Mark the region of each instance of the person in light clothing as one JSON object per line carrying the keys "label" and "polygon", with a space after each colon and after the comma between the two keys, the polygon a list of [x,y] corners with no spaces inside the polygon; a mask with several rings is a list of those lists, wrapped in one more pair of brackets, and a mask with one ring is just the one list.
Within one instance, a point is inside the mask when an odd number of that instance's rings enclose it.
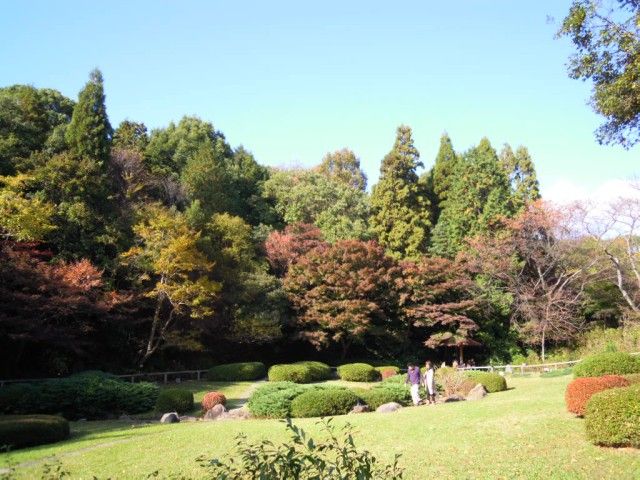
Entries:
{"label": "person in light clothing", "polygon": [[436,390],[435,383],[435,374],[434,367],[431,361],[426,361],[425,366],[426,370],[423,376],[423,384],[427,394],[429,404],[435,404],[435,394]]}
{"label": "person in light clothing", "polygon": [[420,398],[419,391],[421,380],[421,375],[419,367],[413,364],[408,365],[407,377],[405,383],[410,385],[412,401],[415,406],[419,405],[421,400]]}

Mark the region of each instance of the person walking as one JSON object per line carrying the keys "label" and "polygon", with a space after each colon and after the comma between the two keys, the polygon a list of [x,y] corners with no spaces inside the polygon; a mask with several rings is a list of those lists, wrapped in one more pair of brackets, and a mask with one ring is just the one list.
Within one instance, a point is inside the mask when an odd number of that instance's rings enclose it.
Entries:
{"label": "person walking", "polygon": [[435,394],[436,390],[435,383],[435,372],[434,367],[431,361],[426,361],[425,366],[426,370],[423,376],[423,384],[426,391],[429,404],[435,404]]}
{"label": "person walking", "polygon": [[405,383],[410,385],[412,401],[415,406],[419,405],[421,400],[420,398],[419,391],[421,380],[421,375],[419,367],[413,364],[408,365],[407,375]]}

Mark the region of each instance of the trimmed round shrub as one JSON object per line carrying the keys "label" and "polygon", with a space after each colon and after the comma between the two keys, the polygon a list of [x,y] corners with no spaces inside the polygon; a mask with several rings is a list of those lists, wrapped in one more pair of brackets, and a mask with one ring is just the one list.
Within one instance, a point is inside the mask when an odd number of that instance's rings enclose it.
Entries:
{"label": "trimmed round shrub", "polygon": [[585,425],[587,438],[594,444],[611,447],[631,447],[640,448],[640,385],[635,384],[629,387],[611,389],[593,395],[587,404],[585,415]]}
{"label": "trimmed round shrub", "polygon": [[220,404],[225,405],[226,403],[226,399],[225,395],[219,392],[209,392],[205,394],[201,403],[204,412],[208,411],[216,405]]}
{"label": "trimmed round shrub", "polygon": [[56,442],[63,440],[69,437],[70,431],[68,420],[58,416],[44,415],[2,415],[0,418],[0,448],[4,447],[11,449],[33,446]]}
{"label": "trimmed round shrub", "polygon": [[335,388],[324,388],[320,389],[309,389],[295,398],[292,402],[291,407],[291,417],[319,417],[348,414],[358,402],[359,398],[355,393],[347,389]]}
{"label": "trimmed round shrub", "polygon": [[369,406],[371,410],[375,410],[381,405],[391,402],[395,402],[404,405],[408,405],[411,399],[409,390],[406,386],[398,384],[391,383],[389,384],[377,386],[370,389],[354,389],[354,391],[363,402]]}
{"label": "trimmed round shrub", "polygon": [[388,378],[399,374],[400,372],[400,368],[395,366],[382,366],[380,367],[375,367],[376,369],[380,374],[381,379],[384,380]]}
{"label": "trimmed round shrub", "polygon": [[619,375],[640,373],[640,359],[637,358],[627,353],[621,352],[604,352],[586,358],[577,364],[573,369],[574,377],[596,377],[604,375]]}
{"label": "trimmed round shrub", "polygon": [[291,364],[282,364],[274,365],[269,369],[268,374],[269,381],[276,382],[287,381],[297,383],[308,383],[322,381],[331,378],[332,374],[331,370],[329,366],[320,362],[299,362]]}
{"label": "trimmed round shrub", "polygon": [[218,381],[248,381],[257,380],[266,377],[266,368],[264,364],[260,362],[243,362],[241,363],[234,363],[219,365],[212,367],[206,374],[207,380]]}
{"label": "trimmed round shrub", "polygon": [[250,412],[256,417],[271,418],[285,418],[291,416],[291,403],[296,397],[304,392],[307,388],[292,382],[275,382],[262,385],[256,389],[250,398],[247,405]]}
{"label": "trimmed round shrub", "polygon": [[158,396],[155,407],[156,413],[176,412],[180,414],[191,412],[194,406],[194,398],[192,392],[184,389],[171,388],[161,390]]}
{"label": "trimmed round shrub", "polygon": [[623,375],[624,378],[628,380],[631,384],[636,384],[640,383],[640,373],[636,374],[631,374]]}
{"label": "trimmed round shrub", "polygon": [[337,371],[339,378],[346,381],[363,382],[371,382],[380,380],[380,372],[370,365],[365,363],[353,363],[349,364],[345,364],[338,367]]}
{"label": "trimmed round shrub", "polygon": [[500,375],[496,373],[491,372],[469,371],[465,372],[465,376],[477,383],[481,384],[486,388],[487,392],[491,393],[503,391],[507,389],[507,384],[505,378]]}
{"label": "trimmed round shrub", "polygon": [[568,384],[565,394],[565,401],[568,411],[582,417],[585,412],[588,400],[596,393],[612,388],[629,386],[630,382],[622,376],[612,375],[607,375],[600,377],[583,377],[577,378]]}

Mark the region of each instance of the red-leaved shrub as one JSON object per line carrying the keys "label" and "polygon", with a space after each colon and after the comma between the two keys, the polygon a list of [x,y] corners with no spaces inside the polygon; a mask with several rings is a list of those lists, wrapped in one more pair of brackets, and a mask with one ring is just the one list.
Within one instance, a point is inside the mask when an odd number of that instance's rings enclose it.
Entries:
{"label": "red-leaved shrub", "polygon": [[209,392],[204,395],[202,402],[202,407],[205,412],[212,408],[216,405],[220,404],[224,405],[226,402],[226,397],[222,393],[213,391],[215,392]]}
{"label": "red-leaved shrub", "polygon": [[381,368],[380,373],[382,380],[383,380],[390,377],[395,376],[397,373],[395,369],[389,368],[385,368],[387,369],[382,369]]}
{"label": "red-leaved shrub", "polygon": [[599,377],[582,377],[574,379],[567,387],[565,394],[565,400],[568,411],[580,416],[585,415],[586,406],[589,399],[596,393],[612,388],[629,386],[630,382],[622,376],[614,375],[606,375]]}

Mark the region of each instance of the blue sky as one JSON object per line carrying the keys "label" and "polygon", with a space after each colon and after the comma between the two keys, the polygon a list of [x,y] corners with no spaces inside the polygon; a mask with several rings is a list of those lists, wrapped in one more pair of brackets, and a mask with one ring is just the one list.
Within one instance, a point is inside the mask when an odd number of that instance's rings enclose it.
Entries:
{"label": "blue sky", "polygon": [[125,118],[145,122],[149,128],[160,127],[189,113],[213,122],[234,146],[244,144],[263,165],[316,165],[325,152],[348,146],[358,154],[371,181],[377,179],[380,162],[393,143],[396,126],[404,122],[413,128],[416,144],[427,167],[433,163],[441,132],[448,131],[457,150],[465,150],[486,136],[498,147],[505,143],[526,145],[534,157],[544,192],[551,197],[591,194],[595,189],[615,190],[616,180],[629,178],[636,172],[639,151],[598,145],[592,133],[601,120],[587,105],[591,85],[567,79],[565,65],[572,48],[566,40],[554,40],[554,34],[571,1],[565,0],[516,1],[512,0],[408,1],[401,3],[370,1],[277,2],[207,1],[114,1],[106,2],[4,0],[0,17],[0,86],[26,82],[39,87],[53,87],[74,98],[94,66],[100,67],[105,77],[108,113],[114,126]]}

